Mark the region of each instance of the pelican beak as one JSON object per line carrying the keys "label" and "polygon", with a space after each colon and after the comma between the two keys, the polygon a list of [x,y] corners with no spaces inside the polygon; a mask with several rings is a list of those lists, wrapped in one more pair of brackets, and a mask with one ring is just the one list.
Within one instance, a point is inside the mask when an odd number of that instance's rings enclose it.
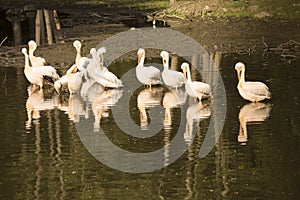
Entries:
{"label": "pelican beak", "polygon": [[138,63],[140,63],[142,57],[142,53],[138,54]]}
{"label": "pelican beak", "polygon": [[241,72],[241,70],[237,69],[235,70],[237,70],[238,82],[240,80]]}
{"label": "pelican beak", "polygon": [[166,59],[164,57],[163,59],[163,65],[167,64],[166,63]]}
{"label": "pelican beak", "polygon": [[187,80],[187,74],[186,70],[183,70],[184,79]]}

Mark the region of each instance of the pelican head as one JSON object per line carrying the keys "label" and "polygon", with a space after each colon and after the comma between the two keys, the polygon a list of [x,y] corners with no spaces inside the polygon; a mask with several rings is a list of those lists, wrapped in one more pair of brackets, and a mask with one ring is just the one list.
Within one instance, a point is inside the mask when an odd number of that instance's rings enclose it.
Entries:
{"label": "pelican head", "polygon": [[29,48],[30,49],[28,50],[32,52],[36,50],[37,46],[36,42],[32,40],[31,39],[28,43]]}
{"label": "pelican head", "polygon": [[90,54],[93,55],[97,54],[96,53],[96,49],[95,48],[91,48],[90,50]]}
{"label": "pelican head", "polygon": [[244,71],[245,70],[245,66],[242,62],[238,62],[237,64],[236,62],[235,69],[237,71],[238,79],[239,81],[241,77],[241,71]]}
{"label": "pelican head", "polygon": [[27,54],[27,49],[26,48],[22,48],[22,50],[21,50],[24,55]]}
{"label": "pelican head", "polygon": [[137,54],[137,55],[144,54],[145,54],[145,50],[143,48],[139,48]]}
{"label": "pelican head", "polygon": [[76,39],[73,43],[73,45],[76,49],[80,49],[81,47],[81,42],[77,40]]}
{"label": "pelican head", "polygon": [[142,58],[145,54],[145,50],[143,48],[139,48],[137,53],[138,57],[138,62],[139,64]]}
{"label": "pelican head", "polygon": [[187,70],[189,66],[189,64],[185,62],[183,64],[182,62],[181,68],[183,71],[187,71]]}
{"label": "pelican head", "polygon": [[161,51],[160,56],[161,56],[163,60],[163,64],[165,64],[166,63],[168,58],[169,58],[169,53],[166,51]]}
{"label": "pelican head", "polygon": [[235,69],[236,71],[240,71],[244,69],[245,69],[245,67],[244,63],[240,62],[238,62],[237,64],[236,62]]}

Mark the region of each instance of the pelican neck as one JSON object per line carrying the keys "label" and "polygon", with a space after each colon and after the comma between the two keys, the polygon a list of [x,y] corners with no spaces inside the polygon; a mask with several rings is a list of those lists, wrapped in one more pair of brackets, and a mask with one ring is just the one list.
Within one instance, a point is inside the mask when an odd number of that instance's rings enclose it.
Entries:
{"label": "pelican neck", "polygon": [[163,62],[164,70],[169,70],[169,57],[166,58],[166,63],[164,64]]}
{"label": "pelican neck", "polygon": [[191,78],[190,69],[191,68],[187,67],[187,80],[188,82],[192,82]]}
{"label": "pelican neck", "polygon": [[240,77],[240,81],[238,82],[244,83],[245,81],[245,69],[242,69],[241,72]]}
{"label": "pelican neck", "polygon": [[30,67],[29,63],[28,59],[29,61],[29,58],[27,53],[28,52],[24,53],[25,59],[25,67]]}
{"label": "pelican neck", "polygon": [[143,67],[144,66],[145,54],[143,53],[139,63],[138,63],[137,67]]}

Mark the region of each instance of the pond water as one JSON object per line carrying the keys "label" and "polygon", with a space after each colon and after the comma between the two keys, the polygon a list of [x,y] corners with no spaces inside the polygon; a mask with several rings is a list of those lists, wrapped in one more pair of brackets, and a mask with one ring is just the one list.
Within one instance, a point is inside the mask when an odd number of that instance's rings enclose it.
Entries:
{"label": "pond water", "polygon": [[[213,111],[208,100],[200,106],[186,95],[184,91],[172,91],[162,87],[154,87],[150,90],[142,86],[133,92],[128,107],[131,119],[144,131],[151,128],[152,121],[161,127],[157,134],[148,138],[131,137],[123,132],[115,123],[112,108],[117,108],[130,89],[126,87],[121,90],[105,90],[95,85],[93,95],[83,98],[79,96],[69,96],[66,92],[59,95],[49,86],[28,96],[28,82],[23,74],[23,68],[14,68],[0,67],[0,79],[1,83],[0,104],[1,137],[0,144],[1,159],[0,172],[0,199],[143,199],[296,199],[300,190],[299,172],[300,136],[300,98],[300,63],[299,58],[290,64],[281,60],[276,54],[264,58],[260,52],[251,55],[225,54],[218,54],[218,60],[227,95],[227,107],[226,118],[223,130],[214,147],[206,157],[200,159],[198,154],[210,122],[210,116]],[[101,128],[108,139],[121,148],[134,152],[148,152],[164,147],[164,162],[167,166],[152,172],[137,174],[118,171],[103,164],[90,154],[82,141],[82,136],[77,131],[75,125],[85,123],[92,135],[102,134]],[[268,84],[272,93],[272,100],[256,104],[247,102],[240,97],[236,89],[237,79],[233,64],[238,61],[243,61],[248,65],[246,73],[249,80],[260,80]],[[167,148],[177,132],[180,122],[181,109],[185,110],[184,114],[192,113],[192,117],[185,120],[186,125],[183,131],[178,133],[182,141],[187,144],[185,153],[178,159],[169,165],[168,160],[172,150]],[[119,76],[136,65],[136,60],[115,62],[109,68]],[[156,121],[148,113],[154,109],[162,120]],[[182,105],[171,106],[175,95]],[[101,152],[108,153],[109,149],[97,149]],[[194,140],[190,133],[196,132]],[[194,75],[194,79],[200,79],[199,75]],[[164,118],[167,111],[169,118]],[[196,119],[193,115],[198,112]]]}

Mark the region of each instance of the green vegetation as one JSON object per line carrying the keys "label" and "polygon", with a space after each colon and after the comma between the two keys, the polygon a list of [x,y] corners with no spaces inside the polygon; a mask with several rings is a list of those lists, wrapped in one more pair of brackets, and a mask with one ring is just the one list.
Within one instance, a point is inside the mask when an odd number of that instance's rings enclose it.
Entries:
{"label": "green vegetation", "polygon": [[110,7],[128,7],[137,9],[142,10],[146,10],[150,9],[152,10],[167,9],[165,8],[169,7],[169,0],[98,0],[99,3],[102,3],[107,5]]}
{"label": "green vegetation", "polygon": [[290,19],[300,19],[300,4],[299,0],[263,0],[265,1],[257,0],[248,1],[246,0],[237,0],[235,1],[223,1],[222,6],[223,10],[218,10],[212,15],[219,16],[230,16],[234,17],[247,16],[262,17],[260,18],[266,17],[270,17]]}

